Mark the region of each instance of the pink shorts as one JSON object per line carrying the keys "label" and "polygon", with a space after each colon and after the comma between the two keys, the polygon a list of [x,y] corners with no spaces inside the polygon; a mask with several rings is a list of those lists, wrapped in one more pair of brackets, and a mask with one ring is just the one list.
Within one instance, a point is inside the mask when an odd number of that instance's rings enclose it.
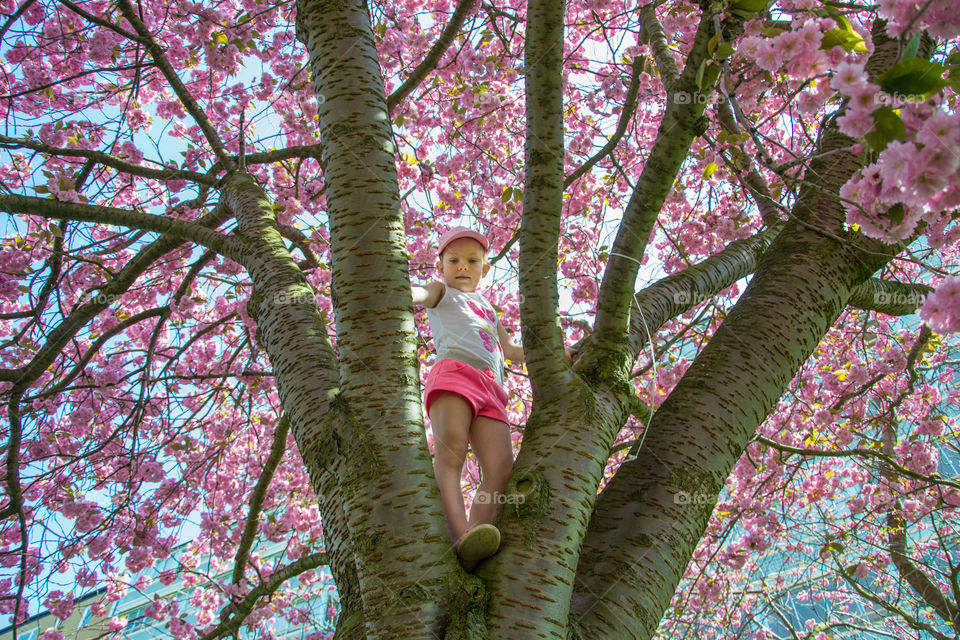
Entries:
{"label": "pink shorts", "polygon": [[473,420],[478,416],[484,416],[510,424],[505,408],[509,398],[497,382],[493,373],[488,369],[481,371],[467,364],[454,359],[440,359],[434,364],[428,375],[425,386],[425,403],[428,414],[433,397],[439,392],[451,392],[463,397],[471,408]]}

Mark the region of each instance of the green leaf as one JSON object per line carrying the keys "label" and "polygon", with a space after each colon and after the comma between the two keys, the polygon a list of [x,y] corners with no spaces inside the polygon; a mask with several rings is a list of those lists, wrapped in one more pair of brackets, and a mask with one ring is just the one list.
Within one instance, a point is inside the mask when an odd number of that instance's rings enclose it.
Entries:
{"label": "green leaf", "polygon": [[228,39],[225,33],[221,31],[216,31],[211,34],[214,42],[225,45],[228,44]]}
{"label": "green leaf", "polygon": [[900,62],[879,77],[878,81],[882,89],[888,94],[898,96],[916,99],[922,99],[944,88],[949,82],[942,77],[947,68],[938,63],[916,58],[909,58]]}
{"label": "green leaf", "polygon": [[758,13],[764,10],[768,4],[768,0],[735,0],[729,5],[732,10],[748,13]]}
{"label": "green leaf", "polygon": [[[700,68],[697,77],[698,89],[705,94],[709,94],[712,90],[718,78],[721,69],[720,65],[710,62],[704,61]],[[708,96],[704,96],[706,99]]]}
{"label": "green leaf", "polygon": [[844,550],[844,545],[838,542],[831,542],[824,545],[821,549],[821,555],[823,555],[827,552],[831,552],[840,553]]}
{"label": "green leaf", "polygon": [[513,192],[512,187],[504,187],[502,191],[501,198],[501,202],[507,202],[511,200],[513,196]]}
{"label": "green leaf", "polygon": [[901,61],[916,57],[920,41],[921,31],[919,30],[910,38],[901,55]]}
{"label": "green leaf", "polygon": [[858,52],[862,53],[867,52],[867,48],[862,36],[853,29],[851,24],[847,18],[843,16],[832,16],[837,23],[838,27],[825,32],[821,44],[821,49],[828,51],[836,46],[840,46],[850,52]]}
{"label": "green leaf", "polygon": [[720,60],[724,60],[730,57],[736,51],[731,44],[724,42],[717,49],[715,57]]}
{"label": "green leaf", "polygon": [[906,134],[905,126],[897,112],[891,108],[884,106],[873,112],[874,130],[865,136],[865,140],[870,147],[878,152],[883,151],[892,140],[902,140]]}
{"label": "green leaf", "polygon": [[719,168],[717,164],[711,161],[703,170],[703,177],[708,178],[714,174]]}
{"label": "green leaf", "polygon": [[897,203],[887,211],[886,218],[896,225],[903,222],[905,215],[905,210],[902,203]]}
{"label": "green leaf", "polygon": [[709,54],[713,54],[716,49],[718,45],[721,33],[719,32],[708,40],[707,50]]}

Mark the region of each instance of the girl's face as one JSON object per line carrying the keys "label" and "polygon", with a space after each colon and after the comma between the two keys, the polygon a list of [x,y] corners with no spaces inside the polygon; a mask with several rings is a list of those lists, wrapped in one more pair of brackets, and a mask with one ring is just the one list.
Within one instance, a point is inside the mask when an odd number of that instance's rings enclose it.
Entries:
{"label": "girl's face", "polygon": [[486,274],[490,267],[483,248],[478,241],[468,238],[460,238],[448,244],[437,264],[446,285],[464,292],[471,292],[475,291],[481,280]]}

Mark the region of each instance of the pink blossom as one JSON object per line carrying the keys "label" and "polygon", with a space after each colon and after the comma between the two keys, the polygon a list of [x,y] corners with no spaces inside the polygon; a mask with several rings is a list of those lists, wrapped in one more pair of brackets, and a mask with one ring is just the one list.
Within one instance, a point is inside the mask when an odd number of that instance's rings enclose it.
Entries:
{"label": "pink blossom", "polygon": [[787,31],[774,38],[772,42],[774,52],[778,60],[785,61],[801,56],[805,51],[807,43],[799,32]]}
{"label": "pink blossom", "polygon": [[931,295],[929,295],[919,310],[919,315],[931,328],[940,333],[951,333],[960,331],[960,276],[952,276],[944,279]]}
{"label": "pink blossom", "polygon": [[768,42],[765,38],[753,35],[750,35],[742,40],[740,44],[739,51],[746,59],[757,59],[760,50],[768,46]]}
{"label": "pink blossom", "polygon": [[891,141],[881,155],[878,162],[885,183],[890,182],[901,184],[908,180],[918,165],[918,154],[915,144],[908,142]]}
{"label": "pink blossom", "polygon": [[772,73],[778,70],[782,63],[782,59],[778,55],[777,51],[772,43],[768,41],[763,41],[763,43],[757,45],[756,59],[756,63],[760,68]]}
{"label": "pink blossom", "polygon": [[936,110],[924,122],[922,128],[917,134],[917,140],[926,146],[936,146],[940,145],[954,149],[960,144],[960,117],[956,114],[951,114],[941,110]]}
{"label": "pink blossom", "polygon": [[52,591],[48,596],[44,602],[44,606],[55,616],[65,621],[73,613],[74,607],[72,594],[65,594],[60,591]]}
{"label": "pink blossom", "polygon": [[921,420],[915,432],[919,435],[935,437],[940,436],[944,430],[944,426],[942,420]]}
{"label": "pink blossom", "polygon": [[838,126],[843,133],[849,136],[857,139],[861,138],[874,129],[874,121],[869,112],[854,110],[849,110],[837,119]]}
{"label": "pink blossom", "polygon": [[869,83],[868,77],[863,64],[850,62],[841,62],[837,67],[830,84],[833,89],[847,95],[851,95],[856,91],[864,89]]}
{"label": "pink blossom", "polygon": [[168,603],[162,600],[155,600],[144,608],[144,615],[155,620],[161,621],[168,615],[170,607]]}
{"label": "pink blossom", "polygon": [[873,113],[881,104],[879,97],[879,90],[877,86],[869,83],[865,83],[852,89],[849,94],[850,100],[848,104],[850,109],[867,113]]}

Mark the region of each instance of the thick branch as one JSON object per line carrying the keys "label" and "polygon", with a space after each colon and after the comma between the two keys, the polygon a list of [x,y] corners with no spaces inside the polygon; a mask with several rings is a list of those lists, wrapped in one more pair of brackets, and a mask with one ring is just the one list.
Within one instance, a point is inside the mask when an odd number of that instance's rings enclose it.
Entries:
{"label": "thick branch", "polygon": [[[599,293],[595,331],[592,341],[602,352],[615,351],[625,338],[628,327],[630,306],[639,266],[658,216],[693,141],[704,129],[703,116],[705,100],[670,100],[667,105],[656,139],[626,209],[605,270]],[[714,32],[714,15],[707,13],[702,16],[695,40],[680,82],[689,95],[710,93],[716,80],[717,72],[703,73],[704,87],[697,85],[697,70],[708,61],[707,45]]]}
{"label": "thick branch", "polygon": [[[845,213],[837,192],[862,165],[863,158],[849,152],[852,142],[828,122],[793,211],[794,220],[787,224],[761,258],[749,286],[648,425],[643,446],[634,458],[624,462],[598,498],[583,544],[572,616],[579,619],[586,636],[598,638],[616,628],[621,637],[650,638],[710,519],[713,502],[682,503],[675,498],[680,491],[715,497],[746,446],[795,375],[846,306],[852,291],[891,259],[895,250],[844,229]],[[874,24],[875,56],[886,58],[897,49],[897,42],[886,39]]]}
{"label": "thick branch", "polygon": [[931,606],[938,615],[955,629],[960,629],[960,608],[943,593],[938,585],[925,574],[920,569],[910,557],[907,549],[906,524],[904,517],[892,510],[888,515],[887,524],[889,550],[892,562],[902,576],[925,602]]}
{"label": "thick branch", "polygon": [[289,240],[300,249],[306,259],[310,267],[319,267],[320,263],[316,255],[309,246],[309,239],[302,231],[295,227],[290,225],[278,225],[278,230],[283,237]]}
{"label": "thick branch", "polygon": [[5,481],[9,503],[3,512],[16,514],[19,539],[19,564],[16,582],[17,586],[13,611],[13,619],[17,621],[22,608],[28,604],[22,599],[28,580],[27,554],[29,547],[29,540],[24,507],[19,465],[22,430],[20,407],[22,395],[22,386],[14,386],[8,404],[8,418],[10,430],[7,446]]}
{"label": "thick branch", "polygon": [[33,215],[58,220],[64,219],[113,225],[160,233],[172,239],[195,242],[233,259],[238,257],[238,245],[234,240],[223,234],[194,222],[163,216],[148,214],[137,211],[104,206],[74,203],[35,197],[15,195],[0,195],[0,210],[27,215]]}
{"label": "thick branch", "polygon": [[[960,631],[960,607],[943,593],[935,582],[921,570],[910,556],[907,548],[906,521],[901,515],[902,505],[899,498],[887,515],[887,539],[891,560],[901,575],[916,592],[938,615],[955,629]],[[894,484],[897,480],[897,473],[902,473],[902,468],[892,461],[897,437],[895,425],[895,410],[907,395],[912,392],[916,382],[914,366],[933,333],[928,327],[924,326],[909,355],[906,368],[912,374],[906,391],[893,401],[881,419],[883,425],[882,440],[883,452],[888,459],[881,467],[881,475],[887,482]],[[911,473],[906,473],[907,477],[912,477]]]}
{"label": "thick branch", "polygon": [[635,362],[646,345],[648,333],[652,336],[664,323],[716,295],[725,288],[753,273],[760,258],[783,227],[777,226],[749,238],[734,241],[717,254],[680,272],[666,276],[637,293],[632,306],[629,345],[630,362]]}
{"label": "thick branch", "polygon": [[666,36],[662,25],[656,15],[657,3],[648,3],[641,8],[640,17],[642,28],[650,40],[650,47],[665,89],[671,95],[680,79],[680,75],[672,53],[666,41]]}
{"label": "thick branch", "polygon": [[874,278],[870,278],[853,291],[848,304],[853,307],[866,310],[870,310],[894,316],[901,316],[915,314],[927,295],[934,290],[928,285],[916,283],[902,283]]}
{"label": "thick branch", "polygon": [[[361,0],[299,0],[296,30],[308,53],[315,91],[326,98],[318,107],[318,128],[324,148],[322,159],[330,233],[331,271],[339,362],[339,389],[331,414],[323,417],[329,427],[321,437],[335,450],[320,451],[310,477],[336,475],[320,500],[325,529],[332,516],[339,519],[329,538],[337,548],[329,547],[339,570],[350,569],[358,589],[347,608],[358,611],[370,639],[390,637],[396,628],[424,638],[441,633],[448,613],[438,582],[423,581],[424,573],[453,571],[455,565],[441,519],[436,519],[436,487],[422,424],[406,239],[387,102],[367,3]],[[297,423],[285,399],[284,410],[296,429]],[[352,540],[380,540],[376,545],[352,544]],[[279,382],[282,371],[270,354]]]}
{"label": "thick branch", "polygon": [[451,43],[476,4],[477,0],[459,0],[454,13],[437,40],[420,63],[407,78],[387,99],[387,108],[390,112],[413,91],[435,68],[441,57]]}
{"label": "thick branch", "polygon": [[562,73],[564,1],[560,0],[535,0],[529,3],[525,49],[525,80],[526,115],[524,203],[519,242],[519,286],[522,297],[521,312],[523,343],[534,396],[538,397],[560,386],[553,384],[565,370],[563,340],[558,318],[557,261],[563,187],[563,160],[564,156]]}
{"label": "thick branch", "polygon": [[253,290],[246,309],[258,324],[257,341],[269,356],[283,409],[315,489],[324,525],[325,544],[344,607],[351,610],[362,610],[354,550],[347,525],[346,499],[340,485],[343,469],[353,461],[346,461],[342,448],[352,449],[358,438],[341,440],[331,424],[336,412],[331,409],[339,390],[340,379],[337,358],[332,349],[325,324],[316,303],[315,294],[298,268],[277,229],[276,216],[271,202],[261,187],[248,174],[234,174],[225,181],[221,201],[225,208],[235,213],[247,253],[243,262],[253,282]]}

